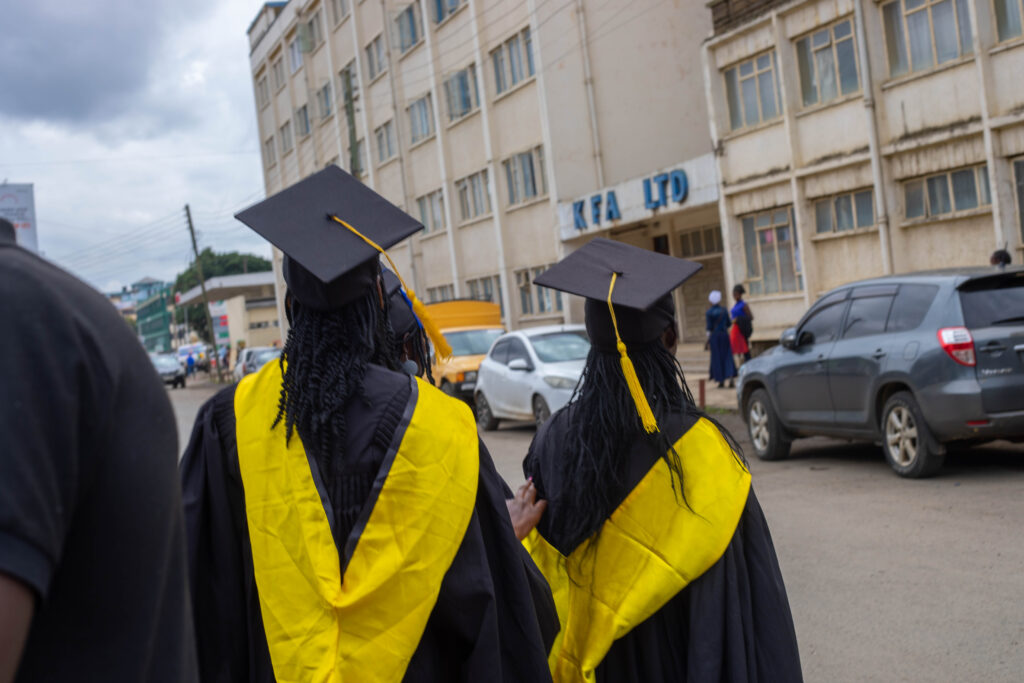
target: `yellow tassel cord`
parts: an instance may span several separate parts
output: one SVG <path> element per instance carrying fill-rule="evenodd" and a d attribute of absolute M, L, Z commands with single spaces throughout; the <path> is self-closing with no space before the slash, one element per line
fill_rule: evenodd
<path fill-rule="evenodd" d="M 412 305 L 413 311 L 423 326 L 424 330 L 434 346 L 435 352 L 439 359 L 449 358 L 452 354 L 452 349 L 436 324 L 430 317 L 424 305 L 418 298 L 412 289 L 408 287 L 388 253 L 372 240 L 367 237 L 346 222 L 336 216 L 328 214 L 330 218 L 343 226 L 376 250 L 385 257 L 392 270 L 399 279 L 401 286 Z"/>
<path fill-rule="evenodd" d="M 620 362 L 629 390 L 637 409 L 638 414 L 647 433 L 653 433 L 659 431 L 656 419 L 641 386 L 632 362 L 627 353 L 627 349 L 619 334 L 614 308 L 612 302 L 612 294 L 618 274 L 613 272 L 609 288 L 607 301 L 613 324 L 617 345 L 617 349 L 620 355 Z"/>

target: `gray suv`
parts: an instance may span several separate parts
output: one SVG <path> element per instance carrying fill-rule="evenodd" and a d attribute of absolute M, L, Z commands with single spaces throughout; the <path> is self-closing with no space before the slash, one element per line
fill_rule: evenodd
<path fill-rule="evenodd" d="M 926 477 L 940 470 L 948 442 L 977 443 L 997 439 L 1024 440 L 1024 267 L 1001 271 L 987 268 L 924 272 L 866 280 L 842 286 L 822 296 L 793 328 L 785 330 L 778 345 L 740 367 L 737 389 L 738 402 L 758 458 L 770 460 L 785 458 L 795 437 L 823 435 L 881 443 L 890 466 L 903 477 Z"/>

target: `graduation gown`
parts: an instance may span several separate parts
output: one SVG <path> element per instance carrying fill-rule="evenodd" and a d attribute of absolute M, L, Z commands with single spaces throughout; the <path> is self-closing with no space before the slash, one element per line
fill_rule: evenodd
<path fill-rule="evenodd" d="M 435 602 L 402 677 L 406 681 L 550 681 L 545 655 L 558 628 L 550 592 L 544 579 L 513 534 L 504 499 L 511 494 L 473 430 L 470 438 L 480 445 L 476 492 L 462 538 L 440 583 Z M 190 582 L 202 681 L 267 682 L 276 680 L 257 582 L 243 475 L 239 460 L 235 386 L 218 393 L 200 411 L 180 467 L 189 554 Z M 380 483 L 386 480 L 389 451 L 408 426 L 408 417 L 420 391 L 437 391 L 401 374 L 370 365 L 365 376 L 365 400 L 355 399 L 344 409 L 347 424 L 344 462 L 321 455 L 309 458 L 309 467 L 323 501 L 343 573 L 354 548 L 358 554 L 360 531 L 368 534 L 367 517 L 380 503 Z M 265 400 L 276 409 L 278 392 L 266 392 Z M 372 615 L 378 611 L 371 598 L 363 608 Z M 378 571 L 366 581 L 373 584 L 380 579 Z M 313 649 L 298 648 L 300 659 Z M 375 680 L 370 669 L 365 668 L 366 680 Z M 397 587 L 408 587 L 399 577 Z M 314 668 L 324 662 L 307 662 Z"/>
<path fill-rule="evenodd" d="M 739 521 L 725 522 L 725 534 L 706 562 L 707 568 L 674 594 L 670 589 L 654 612 L 616 638 L 591 673 L 585 673 L 588 666 L 555 661 L 560 642 L 555 645 L 551 666 L 556 670 L 555 680 L 591 680 L 620 683 L 635 682 L 687 681 L 691 683 L 719 681 L 776 683 L 802 680 L 796 636 L 786 593 L 770 534 L 747 474 L 746 483 L 740 482 L 734 508 Z M 551 546 L 548 555 L 575 558 L 565 540 L 552 532 L 552 525 L 564 511 L 562 491 L 572 483 L 561 480 L 558 463 L 563 453 L 573 404 L 556 414 L 537 433 L 524 464 L 525 475 L 532 476 L 540 497 L 547 498 L 549 507 L 530 540 Z M 671 487 L 657 446 L 638 435 L 628 459 L 628 472 L 607 517 L 637 503 L 637 497 L 652 495 L 641 487 L 661 467 L 664 471 L 658 486 Z M 661 425 L 671 443 L 685 447 L 677 453 L 684 464 L 707 457 L 705 453 L 687 452 L 686 444 L 712 443 L 721 436 L 709 421 L 675 415 Z M 618 559 L 610 547 L 617 541 L 610 533 L 618 530 L 606 521 L 595 553 L 574 586 L 585 586 L 590 581 L 601 581 L 607 569 L 617 573 L 614 591 L 624 586 L 637 586 L 621 568 L 595 567 L 605 550 Z M 663 512 L 678 506 L 664 490 L 649 519 L 656 522 L 632 535 L 632 539 L 657 537 Z M 685 559 L 689 550 L 677 540 L 692 535 L 673 532 L 663 535 L 662 543 L 680 546 L 674 549 Z M 594 640 L 594 623 L 578 629 L 573 641 Z M 558 595 L 568 587 L 553 586 L 564 628 L 567 620 L 561 613 L 567 600 Z M 627 510 L 625 524 L 643 527 L 646 519 Z M 622 629 L 623 617 L 621 612 L 608 620 L 607 630 Z M 546 574 L 558 575 L 557 562 L 547 564 L 534 553 Z M 703 512 L 704 521 L 714 521 L 710 512 L 716 508 L 714 502 Z M 667 555 L 663 546 L 650 555 L 659 561 Z M 686 438 L 703 428 L 703 441 Z M 578 662 L 579 651 L 587 648 L 578 645 L 569 660 Z M 744 475 L 744 468 L 722 470 Z M 700 503 L 692 495 L 687 487 L 689 503 Z M 728 453 L 724 439 L 719 447 Z"/>

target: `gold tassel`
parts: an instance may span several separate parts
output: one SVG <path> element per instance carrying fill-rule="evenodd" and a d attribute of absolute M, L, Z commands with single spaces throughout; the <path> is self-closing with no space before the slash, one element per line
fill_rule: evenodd
<path fill-rule="evenodd" d="M 620 363 L 630 393 L 646 433 L 653 433 L 659 431 L 656 419 L 641 386 L 633 364 L 627 353 L 627 349 L 619 334 L 616 318 L 612 302 L 612 293 L 618 274 L 613 272 L 607 300 L 616 338 L 616 344 L 620 357 Z"/>
<path fill-rule="evenodd" d="M 328 217 L 346 228 L 376 250 L 386 258 L 392 270 L 398 278 L 402 288 L 412 304 L 414 313 L 419 320 L 433 345 L 437 359 L 442 360 L 451 357 L 452 349 L 436 324 L 430 317 L 424 305 L 418 298 L 413 290 L 408 287 L 388 253 L 372 240 L 367 237 L 346 222 L 334 215 L 328 213 Z"/>

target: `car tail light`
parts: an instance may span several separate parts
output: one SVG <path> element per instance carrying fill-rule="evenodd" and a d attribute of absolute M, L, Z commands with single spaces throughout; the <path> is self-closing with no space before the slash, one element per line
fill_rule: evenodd
<path fill-rule="evenodd" d="M 976 366 L 976 359 L 973 339 L 967 327 L 947 327 L 939 330 L 937 334 L 940 345 L 953 360 L 964 366 Z"/>

